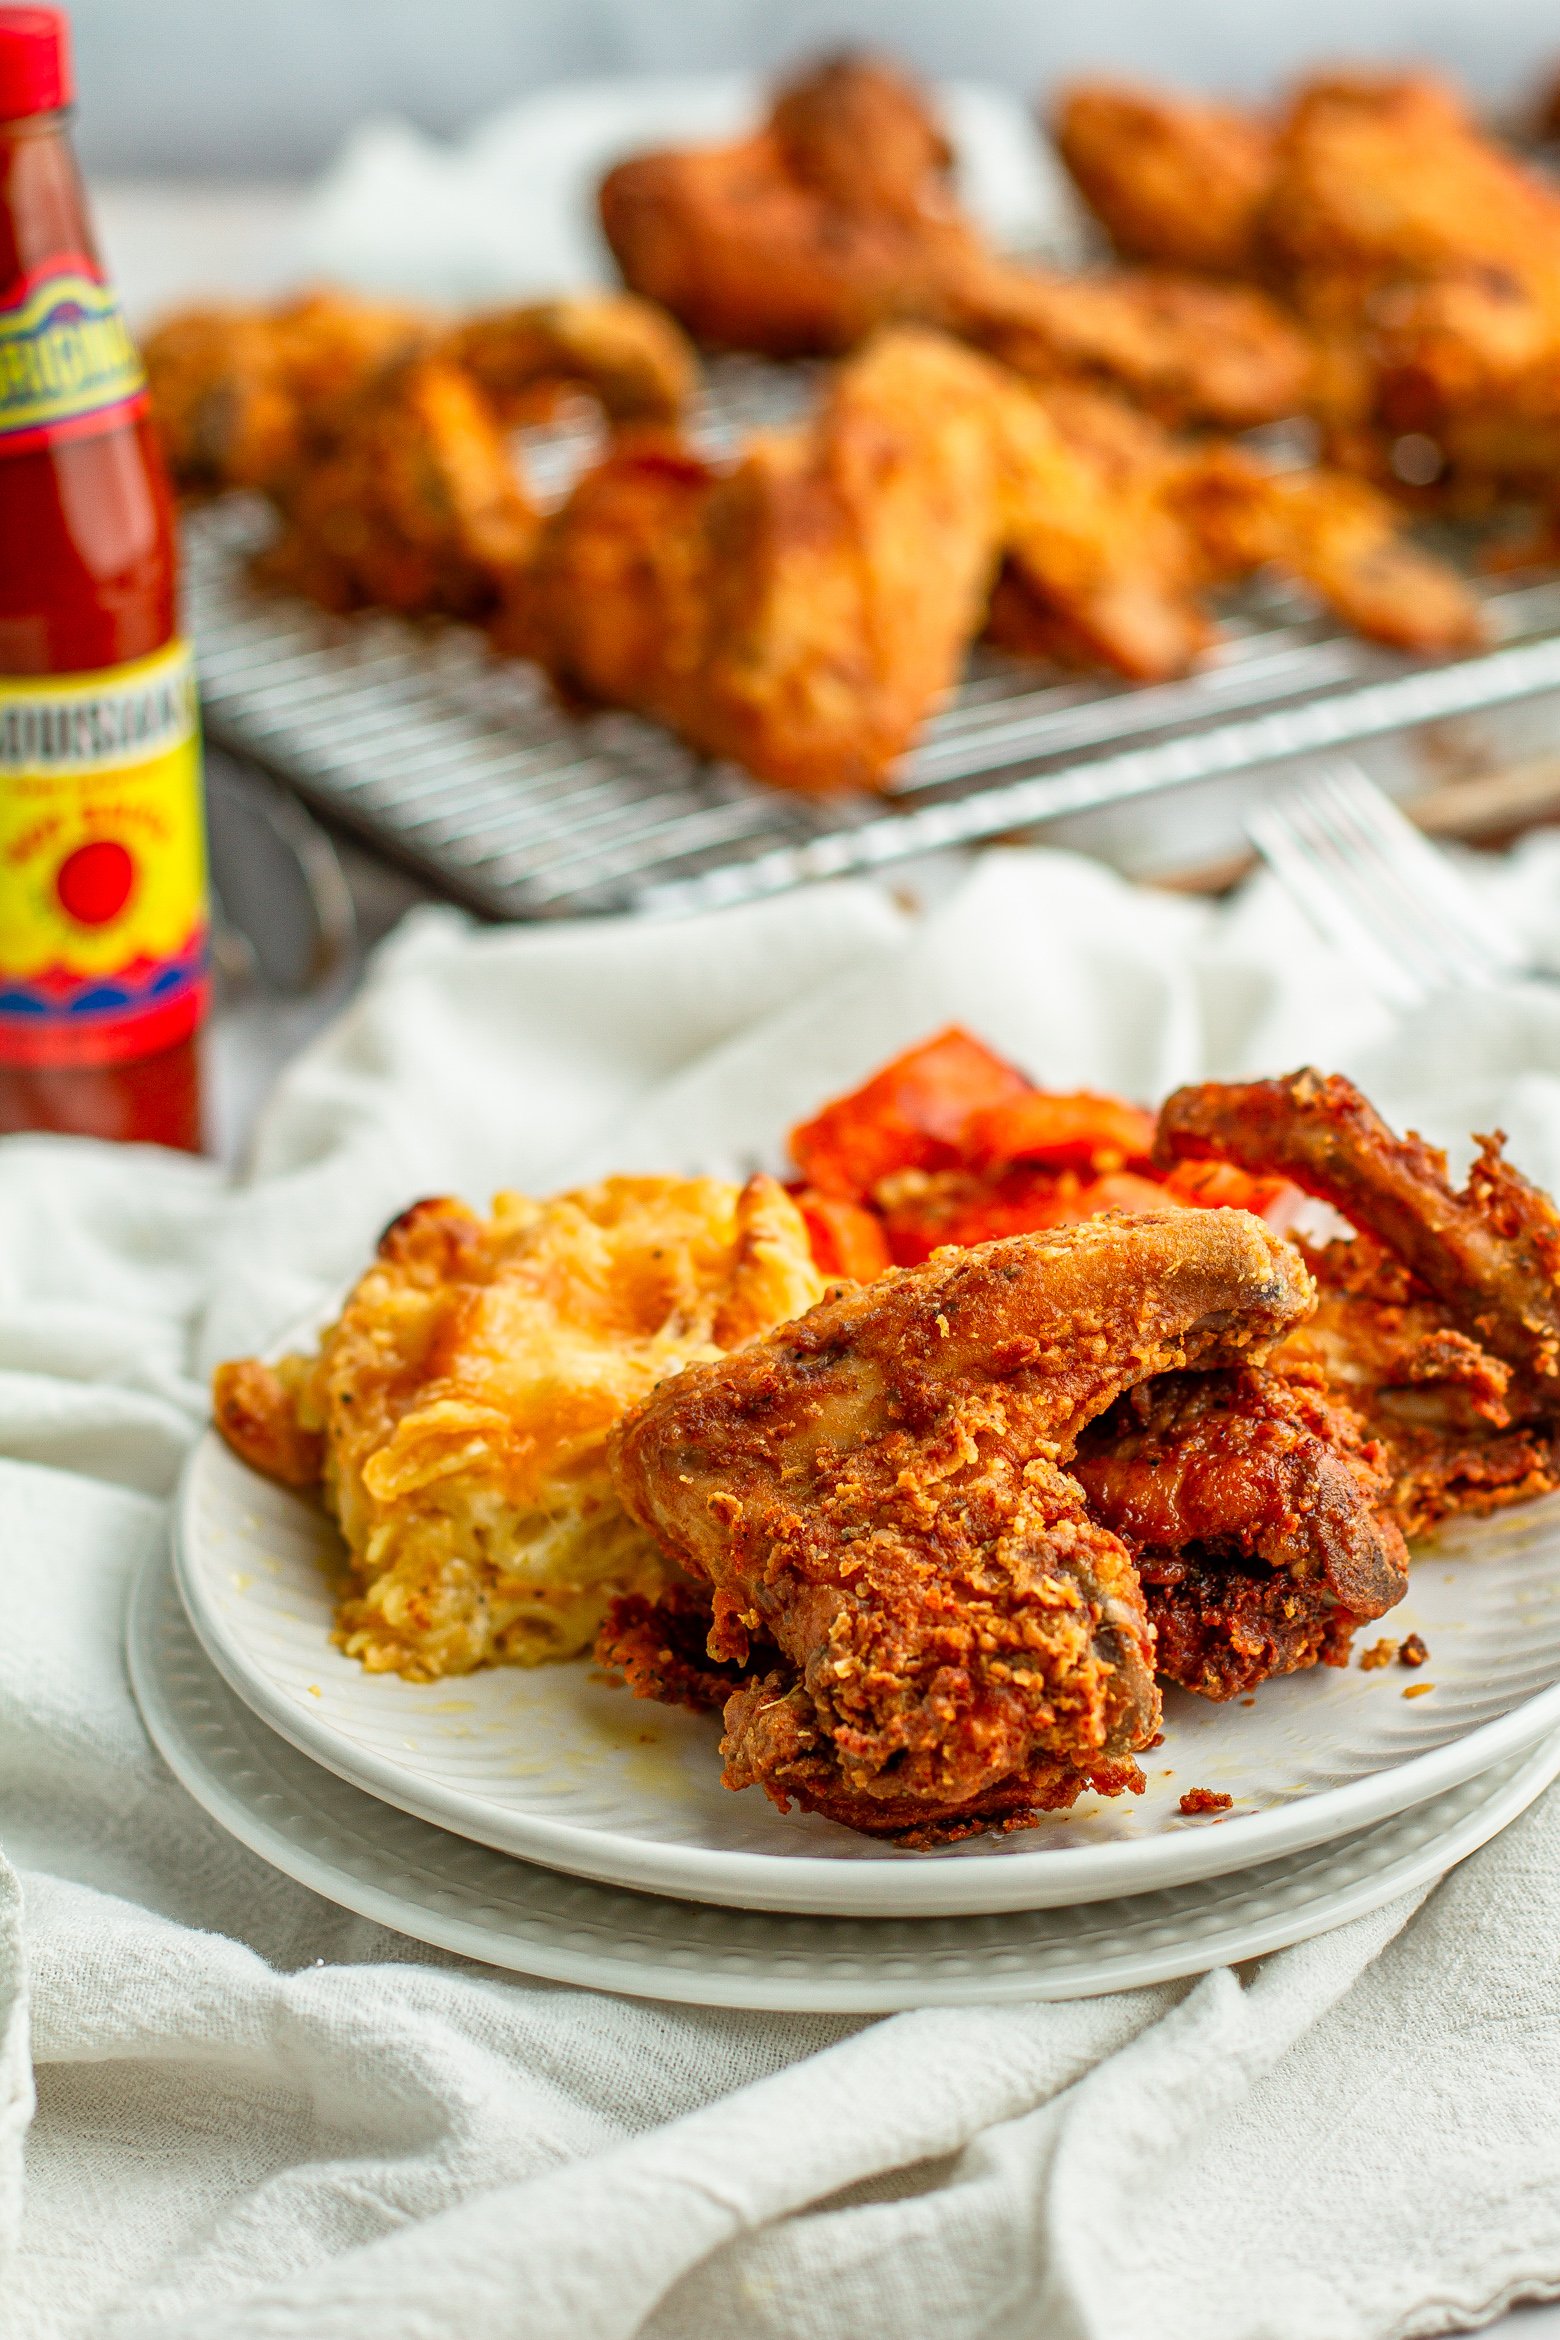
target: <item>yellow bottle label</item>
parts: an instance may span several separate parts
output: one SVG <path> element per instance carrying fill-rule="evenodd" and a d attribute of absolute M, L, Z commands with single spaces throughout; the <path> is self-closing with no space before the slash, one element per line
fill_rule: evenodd
<path fill-rule="evenodd" d="M 147 393 L 144 371 L 113 291 L 83 256 L 62 255 L 24 278 L 0 304 L 0 456 L 22 453 L 61 438 L 98 430 L 145 407 Z"/>
<path fill-rule="evenodd" d="M 207 978 L 207 892 L 197 704 L 189 652 L 180 641 L 142 661 L 81 676 L 0 679 L 0 1063 L 111 1063 L 170 1045 L 193 1029 L 204 1006 Z"/>

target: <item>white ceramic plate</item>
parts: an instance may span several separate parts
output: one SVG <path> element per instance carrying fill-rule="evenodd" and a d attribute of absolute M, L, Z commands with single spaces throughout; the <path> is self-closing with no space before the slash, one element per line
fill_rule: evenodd
<path fill-rule="evenodd" d="M 296 1747 L 364 1791 L 474 1841 L 586 1877 L 692 1899 L 817 1914 L 930 1917 L 1060 1905 L 1178 1885 L 1262 1863 L 1368 1825 L 1490 1768 L 1560 1725 L 1560 1497 L 1450 1532 L 1417 1560 L 1409 1600 L 1359 1641 L 1418 1630 L 1432 1653 L 1422 1672 L 1321 1669 L 1265 1684 L 1251 1706 L 1172 1695 L 1145 1796 L 1087 1800 L 1025 1833 L 974 1838 L 936 1854 L 909 1854 L 808 1814 L 779 1815 L 756 1788 L 734 1796 L 719 1784 L 718 1721 L 634 1700 L 580 1662 L 531 1670 L 501 1669 L 425 1686 L 366 1672 L 331 1646 L 331 1583 L 342 1567 L 336 1532 L 317 1506 L 252 1473 L 211 1432 L 191 1455 L 176 1511 L 175 1564 L 185 1606 L 207 1652 L 238 1696 Z M 1178 1798 L 1194 1787 L 1233 1795 L 1234 1814 L 1218 1821 L 1182 1818 Z"/>
<path fill-rule="evenodd" d="M 219 1823 L 266 1860 L 327 1898 L 424 1941 L 505 1968 L 596 1988 L 700 2004 L 783 2010 L 878 2012 L 910 2007 L 1082 1997 L 1179 1977 L 1272 1951 L 1363 1915 L 1435 1878 L 1497 1833 L 1560 1774 L 1560 1733 L 1375 1826 L 1226 1878 L 1085 1906 L 938 1919 L 807 1917 L 706 1906 L 600 1885 L 515 1860 L 386 1807 L 295 1752 L 225 1688 L 193 1637 L 163 1560 L 145 1567 L 131 1603 L 129 1655 L 132 1683 L 152 1737 L 183 1785 Z"/>

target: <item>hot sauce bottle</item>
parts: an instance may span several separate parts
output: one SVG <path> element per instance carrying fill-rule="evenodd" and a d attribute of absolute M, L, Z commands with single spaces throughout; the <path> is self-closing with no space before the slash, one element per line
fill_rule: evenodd
<path fill-rule="evenodd" d="M 67 128 L 71 91 L 67 17 L 56 9 L 0 6 L 0 1130 L 42 1129 L 199 1148 L 200 1106 L 196 1035 L 207 1004 L 207 901 L 197 709 L 189 652 L 177 632 L 175 531 L 169 487 L 149 418 L 144 373 L 97 255 Z"/>

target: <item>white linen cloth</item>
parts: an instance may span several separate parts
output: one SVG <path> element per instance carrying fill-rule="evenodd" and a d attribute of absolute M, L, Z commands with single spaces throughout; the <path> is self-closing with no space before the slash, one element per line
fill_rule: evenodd
<path fill-rule="evenodd" d="M 216 1359 L 262 1341 L 358 1266 L 379 1225 L 418 1192 L 552 1186 L 588 1170 L 775 1158 L 790 1119 L 903 1043 L 958 1018 L 1049 1082 L 1113 1086 L 1146 1098 L 1195 1074 L 1279 1070 L 1307 1058 L 1354 1072 L 1388 1111 L 1447 1141 L 1501 1122 L 1534 1175 L 1560 1182 L 1560 987 L 1470 994 L 1396 1025 L 1259 883 L 1227 909 L 1134 892 L 1096 866 L 1051 853 L 990 853 L 925 917 L 858 883 L 693 921 L 477 932 L 451 912 L 423 913 L 387 948 L 358 1003 L 282 1081 L 243 1180 L 171 1155 L 33 1138 L 0 1144 L 0 2326 L 8 2340 L 631 2340 L 1400 2340 L 1484 2321 L 1520 2297 L 1560 2295 L 1560 1790 L 1436 1889 L 1250 1968 L 1074 2004 L 848 2019 L 711 2012 L 595 1995 L 477 1968 L 350 1917 L 271 1872 L 208 1822 L 151 1753 L 125 1683 L 120 1634 L 131 1572 L 165 1532 L 165 1502 Z M 1487 881 L 1538 952 L 1560 937 L 1560 839 L 1536 839 Z"/>

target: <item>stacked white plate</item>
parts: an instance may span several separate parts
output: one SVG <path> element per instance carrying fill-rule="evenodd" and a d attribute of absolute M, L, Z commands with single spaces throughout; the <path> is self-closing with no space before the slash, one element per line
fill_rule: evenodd
<path fill-rule="evenodd" d="M 1222 1706 L 1172 1692 L 1142 1797 L 1092 1798 L 1030 1830 L 913 1854 L 719 1785 L 718 1720 L 635 1701 L 583 1663 L 481 1674 L 424 1686 L 366 1672 L 329 1640 L 341 1548 L 317 1505 L 255 1476 L 210 1433 L 192 1456 L 177 1509 L 173 1559 L 147 1571 L 130 1622 L 131 1676 L 153 1739 L 192 1795 L 252 1849 L 325 1896 L 421 1939 L 501 1966 L 607 1989 L 708 2004 L 836 2010 L 1080 1996 L 1198 1972 L 1319 1933 L 1423 1885 L 1488 1840 L 1560 1773 L 1560 1498 L 1454 1529 L 1422 1551 L 1406 1602 L 1374 1631 L 1428 1644 L 1426 1665 L 1313 1670 Z M 1199 1788 L 1233 1800 L 1215 1812 L 1182 1814 L 1181 1795 Z"/>

